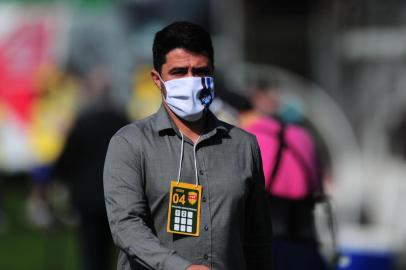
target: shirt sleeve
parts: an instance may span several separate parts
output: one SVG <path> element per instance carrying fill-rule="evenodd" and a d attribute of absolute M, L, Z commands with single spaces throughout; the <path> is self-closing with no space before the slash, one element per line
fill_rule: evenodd
<path fill-rule="evenodd" d="M 142 153 L 140 147 L 130 144 L 123 136 L 115 135 L 110 142 L 106 158 L 104 170 L 104 188 L 106 208 L 111 231 L 115 243 L 134 263 L 139 264 L 148 269 L 176 270 L 185 269 L 193 263 L 182 258 L 174 251 L 163 246 L 148 224 L 151 224 L 150 213 L 146 197 L 144 192 L 142 176 Z"/>
<path fill-rule="evenodd" d="M 252 144 L 253 162 L 253 176 L 250 193 L 247 199 L 246 214 L 246 219 L 244 247 L 245 256 L 247 264 L 247 269 L 272 269 L 271 242 L 272 234 L 271 215 L 268 196 L 265 191 L 264 177 L 260 152 L 256 140 Z"/>

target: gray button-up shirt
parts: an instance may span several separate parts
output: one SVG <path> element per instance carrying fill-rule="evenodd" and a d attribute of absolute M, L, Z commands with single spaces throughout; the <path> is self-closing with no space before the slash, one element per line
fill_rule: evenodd
<path fill-rule="evenodd" d="M 200 237 L 173 234 L 166 231 L 170 182 L 177 179 L 178 174 L 182 140 L 181 135 L 162 105 L 157 113 L 145 119 L 133 123 L 123 128 L 111 139 L 105 163 L 104 178 L 105 199 L 108 217 L 114 241 L 121 250 L 118 261 L 118 269 L 157 269 L 182 270 L 193 264 L 203 264 L 214 269 L 236 270 L 251 269 L 271 269 L 271 219 L 267 196 L 264 190 L 264 180 L 259 149 L 254 136 L 238 128 L 220 121 L 211 112 L 207 113 L 205 131 L 196 145 L 196 158 L 199 183 L 202 187 L 202 196 L 200 230 Z M 195 183 L 194 149 L 192 141 L 185 137 L 182 168 L 180 182 Z"/>

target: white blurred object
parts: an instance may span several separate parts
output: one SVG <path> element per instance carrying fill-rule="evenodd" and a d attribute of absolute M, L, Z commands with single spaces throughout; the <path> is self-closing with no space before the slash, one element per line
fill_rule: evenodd
<path fill-rule="evenodd" d="M 34 164 L 34 157 L 32 152 L 30 146 L 26 128 L 24 128 L 20 122 L 16 120 L 8 119 L 0 123 L 0 166 L 10 171 L 18 171 L 30 167 Z"/>
<path fill-rule="evenodd" d="M 343 249 L 354 250 L 361 250 L 367 252 L 377 252 L 375 253 L 383 252 L 396 253 L 402 245 L 402 240 L 394 234 L 392 230 L 385 228 L 381 226 L 372 225 L 368 226 L 361 226 L 355 225 L 347 224 L 342 226 L 340 231 L 339 238 L 340 245 Z"/>

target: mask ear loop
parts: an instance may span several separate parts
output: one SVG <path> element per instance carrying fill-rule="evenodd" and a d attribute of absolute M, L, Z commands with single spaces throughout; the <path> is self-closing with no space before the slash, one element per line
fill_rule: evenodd
<path fill-rule="evenodd" d="M 184 136 L 182 132 L 180 132 L 182 140 L 181 145 L 181 151 L 180 155 L 179 168 L 177 182 L 178 185 L 180 181 L 181 171 L 183 158 L 184 146 Z"/>
<path fill-rule="evenodd" d="M 165 82 L 162 78 L 158 72 L 157 71 L 158 78 L 159 76 L 160 82 L 164 85 L 162 86 L 166 88 L 165 86 Z M 166 100 L 166 99 L 163 93 L 161 93 L 161 94 L 165 100 Z"/>
<path fill-rule="evenodd" d="M 159 71 L 156 71 L 159 78 L 162 83 L 166 83 L 164 81 L 158 72 Z"/>

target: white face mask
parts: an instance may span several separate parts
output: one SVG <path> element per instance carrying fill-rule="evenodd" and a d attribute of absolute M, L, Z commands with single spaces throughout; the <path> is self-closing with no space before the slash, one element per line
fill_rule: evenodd
<path fill-rule="evenodd" d="M 170 108 L 176 115 L 185 120 L 191 122 L 199 120 L 202 116 L 205 109 L 209 107 L 214 97 L 214 85 L 212 77 L 185 77 L 183 78 L 170 80 L 165 82 L 161 79 L 161 80 L 165 86 L 166 92 L 166 96 L 165 101 Z"/>

